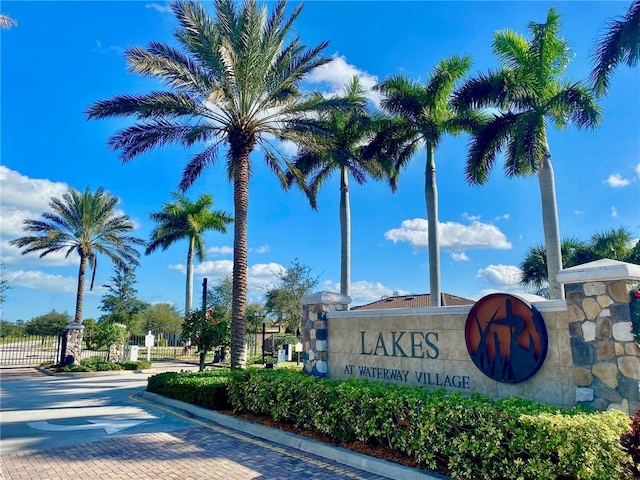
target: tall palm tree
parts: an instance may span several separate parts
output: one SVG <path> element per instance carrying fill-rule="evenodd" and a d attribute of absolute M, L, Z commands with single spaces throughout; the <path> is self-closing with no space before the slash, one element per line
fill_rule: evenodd
<path fill-rule="evenodd" d="M 561 130 L 571 123 L 580 128 L 594 128 L 600 122 L 600 110 L 587 88 L 580 83 L 572 83 L 564 79 L 564 73 L 570 61 L 570 52 L 567 41 L 560 37 L 560 15 L 551 7 L 545 23 L 529 23 L 530 40 L 511 30 L 499 31 L 494 34 L 493 49 L 502 65 L 501 69 L 469 79 L 454 95 L 454 104 L 458 109 L 479 108 L 491 108 L 499 110 L 487 124 L 473 133 L 466 168 L 466 178 L 469 183 L 479 185 L 485 183 L 499 153 L 505 149 L 505 174 L 509 177 L 536 174 L 540 188 L 550 295 L 552 299 L 564 298 L 564 291 L 555 276 L 562 268 L 560 239 L 554 176 L 547 136 L 547 123 L 551 123 Z"/>
<path fill-rule="evenodd" d="M 336 106 L 330 100 L 303 97 L 299 83 L 311 70 L 328 62 L 329 58 L 321 55 L 327 43 L 307 49 L 294 34 L 294 23 L 303 9 L 301 4 L 287 17 L 285 1 L 279 1 L 268 16 L 266 7 L 258 7 L 254 0 L 248 0 L 239 7 L 231 0 L 215 0 L 216 19 L 210 18 L 201 3 L 180 1 L 170 3 L 179 24 L 175 37 L 181 49 L 159 42 L 151 42 L 147 48 L 130 48 L 125 52 L 130 71 L 161 80 L 169 90 L 141 95 L 123 95 L 95 103 L 87 109 L 87 118 L 96 119 L 118 116 L 135 116 L 139 122 L 120 131 L 108 141 L 109 147 L 121 151 L 120 159 L 127 161 L 155 147 L 173 143 L 188 147 L 198 143 L 204 143 L 204 150 L 192 157 L 185 167 L 179 187 L 183 192 L 198 178 L 205 168 L 216 163 L 221 149 L 226 148 L 226 172 L 233 185 L 234 205 L 234 252 L 231 362 L 232 369 L 246 366 L 245 324 L 247 281 L 247 217 L 249 180 L 251 169 L 250 155 L 258 145 L 267 165 L 281 181 L 283 188 L 287 187 L 285 168 L 291 165 L 282 155 L 273 139 L 289 140 L 305 148 L 312 148 L 313 142 L 307 139 L 314 128 L 313 111 Z"/>
<path fill-rule="evenodd" d="M 18 23 L 12 18 L 7 15 L 1 14 L 0 15 L 0 28 L 5 29 L 9 29 L 14 26 L 17 26 Z"/>
<path fill-rule="evenodd" d="M 86 189 L 82 192 L 71 189 L 60 198 L 53 197 L 49 204 L 53 212 L 42 213 L 42 220 L 24 220 L 24 230 L 33 234 L 12 240 L 10 243 L 22 249 L 22 254 L 41 251 L 40 258 L 58 251 L 65 251 L 67 257 L 74 252 L 80 256 L 75 316 L 74 322 L 81 325 L 87 266 L 92 270 L 90 290 L 94 287 L 98 254 L 105 254 L 118 267 L 127 268 L 132 265 L 138 265 L 139 252 L 133 246 L 144 245 L 144 240 L 128 235 L 134 229 L 134 225 L 127 215 L 118 214 L 116 207 L 119 201 L 116 197 L 100 188 L 95 193 Z"/>
<path fill-rule="evenodd" d="M 623 63 L 630 67 L 635 66 L 640 58 L 640 0 L 633 0 L 626 14 L 621 18 L 609 21 L 608 29 L 598 41 L 593 58 L 595 66 L 589 78 L 598 97 L 606 93 L 610 82 L 610 77 L 617 65 Z"/>
<path fill-rule="evenodd" d="M 439 62 L 424 85 L 414 82 L 403 76 L 396 76 L 385 80 L 376 87 L 384 96 L 380 106 L 393 117 L 367 148 L 367 155 L 377 154 L 381 156 L 390 158 L 393 163 L 393 172 L 390 178 L 392 190 L 396 188 L 399 171 L 406 166 L 423 145 L 426 151 L 425 183 L 425 196 L 428 226 L 428 245 L 431 306 L 441 306 L 440 267 L 440 248 L 438 222 L 438 195 L 436 177 L 435 151 L 445 133 L 457 134 L 482 120 L 477 112 L 466 112 L 462 115 L 457 114 L 449 105 L 450 97 L 457 81 L 466 75 L 471 65 L 470 56 L 454 56 Z"/>
<path fill-rule="evenodd" d="M 349 174 L 360 184 L 365 183 L 368 175 L 378 177 L 382 175 L 380 165 L 372 159 L 364 159 L 363 150 L 366 141 L 370 139 L 376 127 L 376 118 L 369 115 L 366 109 L 366 99 L 358 78 L 354 76 L 352 80 L 346 85 L 341 95 L 354 105 L 350 111 L 336 109 L 321 113 L 320 118 L 321 130 L 317 132 L 318 143 L 326 146 L 320 150 L 301 150 L 294 160 L 294 165 L 306 177 L 310 177 L 308 185 L 302 188 L 307 194 L 313 210 L 317 208 L 317 195 L 321 186 L 329 179 L 336 170 L 340 173 L 340 203 L 339 210 L 341 241 L 341 259 L 340 292 L 344 295 L 350 295 L 351 271 L 351 219 L 349 192 Z M 290 180 L 295 180 L 294 175 L 289 175 Z"/>
<path fill-rule="evenodd" d="M 206 259 L 206 251 L 203 235 L 204 231 L 213 230 L 226 234 L 226 225 L 234 221 L 227 212 L 210 210 L 214 202 L 210 195 L 203 194 L 194 202 L 189 201 L 185 196 L 178 193 L 173 193 L 174 202 L 165 203 L 160 212 L 151 213 L 149 217 L 158 224 L 151 234 L 151 238 L 145 251 L 147 255 L 161 247 L 163 251 L 176 242 L 186 238 L 189 242 L 187 254 L 185 310 L 185 316 L 189 315 L 192 309 L 193 285 L 193 260 L 194 254 L 200 263 Z"/>

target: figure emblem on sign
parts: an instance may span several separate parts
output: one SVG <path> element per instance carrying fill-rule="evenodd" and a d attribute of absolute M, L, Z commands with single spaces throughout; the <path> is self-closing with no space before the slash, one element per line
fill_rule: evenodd
<path fill-rule="evenodd" d="M 468 352 L 473 362 L 484 374 L 497 381 L 508 383 L 519 383 L 531 377 L 540 369 L 545 360 L 548 346 L 547 330 L 541 315 L 535 308 L 520 298 L 506 294 L 491 294 L 478 301 L 468 315 L 465 327 L 465 338 Z"/>

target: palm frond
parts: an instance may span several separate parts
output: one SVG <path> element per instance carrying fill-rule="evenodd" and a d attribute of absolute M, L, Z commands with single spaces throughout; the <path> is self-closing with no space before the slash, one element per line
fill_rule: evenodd
<path fill-rule="evenodd" d="M 640 0 L 633 0 L 626 14 L 621 18 L 614 19 L 609 22 L 607 31 L 598 41 L 592 58 L 594 67 L 590 75 L 590 82 L 598 96 L 606 94 L 612 73 L 620 62 L 630 67 L 636 65 L 640 58 Z"/>
<path fill-rule="evenodd" d="M 205 168 L 216 163 L 218 156 L 219 145 L 223 140 L 217 140 L 216 142 L 204 150 L 204 151 L 193 156 L 183 171 L 182 178 L 178 187 L 180 191 L 184 192 L 195 182 Z"/>
<path fill-rule="evenodd" d="M 485 125 L 478 130 L 471 138 L 465 172 L 466 181 L 470 184 L 474 184 L 481 185 L 487 182 L 489 173 L 494 165 L 497 156 L 505 146 L 509 139 L 511 130 L 517 120 L 517 115 L 508 112 L 502 114 L 496 115 Z"/>
<path fill-rule="evenodd" d="M 88 107 L 85 113 L 87 119 L 100 119 L 114 117 L 134 116 L 139 119 L 159 118 L 175 118 L 183 116 L 192 116 L 205 114 L 202 104 L 192 97 L 183 93 L 163 92 L 153 92 L 146 95 L 122 95 L 116 96 L 111 99 L 97 102 Z"/>
<path fill-rule="evenodd" d="M 574 84 L 572 85 L 565 85 L 554 95 L 549 100 L 545 106 L 545 108 L 554 119 L 556 124 L 556 128 L 563 129 L 569 121 L 577 127 L 582 128 L 595 129 L 600 123 L 602 118 L 600 106 L 595 101 L 589 90 L 580 84 Z"/>

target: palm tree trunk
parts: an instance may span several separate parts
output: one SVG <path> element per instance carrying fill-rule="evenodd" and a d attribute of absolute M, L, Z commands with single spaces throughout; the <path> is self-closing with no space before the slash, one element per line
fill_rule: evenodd
<path fill-rule="evenodd" d="M 438 214 L 438 197 L 436 179 L 435 158 L 434 160 L 435 147 L 430 143 L 426 143 L 427 156 L 427 160 L 425 172 L 425 195 L 428 224 L 428 246 L 430 289 L 430 306 L 441 306 L 440 278 L 440 264 Z"/>
<path fill-rule="evenodd" d="M 187 258 L 186 277 L 186 286 L 185 309 L 185 318 L 191 313 L 192 307 L 193 278 L 193 257 L 195 241 L 195 237 L 190 237 L 189 241 L 189 245 Z"/>
<path fill-rule="evenodd" d="M 246 353 L 245 344 L 246 322 L 247 268 L 247 220 L 249 176 L 249 155 L 255 143 L 255 139 L 249 138 L 230 138 L 231 154 L 232 161 L 235 167 L 233 172 L 234 200 L 234 250 L 233 273 L 232 310 L 231 341 L 231 369 L 237 369 L 246 368 Z"/>
<path fill-rule="evenodd" d="M 85 283 L 86 272 L 87 264 L 87 257 L 80 251 L 80 263 L 78 275 L 78 280 L 76 302 L 76 306 L 74 323 L 78 324 L 82 324 L 83 306 Z"/>
<path fill-rule="evenodd" d="M 560 238 L 554 175 L 548 144 L 545 135 L 545 156 L 541 167 L 538 176 L 541 198 L 543 225 L 547 263 L 547 271 L 549 287 L 549 295 L 550 299 L 565 299 L 565 294 L 563 286 L 557 281 L 556 276 L 562 268 L 561 243 Z"/>
<path fill-rule="evenodd" d="M 341 268 L 340 293 L 347 296 L 350 295 L 350 229 L 350 204 L 349 197 L 348 174 L 346 167 L 342 166 L 341 171 L 340 196 L 340 217 L 341 239 Z"/>

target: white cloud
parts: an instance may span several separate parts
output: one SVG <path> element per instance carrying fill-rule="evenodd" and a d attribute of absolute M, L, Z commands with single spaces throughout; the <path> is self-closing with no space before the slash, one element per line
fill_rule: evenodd
<path fill-rule="evenodd" d="M 73 277 L 51 274 L 40 271 L 32 271 L 18 270 L 7 272 L 7 279 L 12 286 L 22 287 L 30 289 L 67 293 L 75 293 L 77 290 L 77 279 Z"/>
<path fill-rule="evenodd" d="M 606 183 L 611 187 L 614 188 L 621 188 L 626 186 L 630 184 L 631 182 L 630 180 L 622 177 L 619 173 L 615 173 L 615 174 L 610 175 L 605 182 Z"/>
<path fill-rule="evenodd" d="M 615 206 L 612 206 L 611 209 L 611 216 L 612 218 L 616 218 L 618 215 L 618 214 L 617 210 Z"/>
<path fill-rule="evenodd" d="M 380 282 L 358 281 L 353 283 L 352 281 L 350 290 L 352 301 L 351 306 L 361 305 L 373 302 L 379 300 L 384 296 L 392 295 L 395 291 L 399 295 L 407 295 L 409 292 L 402 290 L 393 289 L 384 285 Z M 328 280 L 323 283 L 322 289 L 327 291 L 340 292 L 340 283 Z"/>
<path fill-rule="evenodd" d="M 490 287 L 499 289 L 503 291 L 512 291 L 516 289 L 520 289 L 520 282 L 522 278 L 522 272 L 518 267 L 511 265 L 489 265 L 485 268 L 478 270 L 476 277 L 486 283 Z"/>
<path fill-rule="evenodd" d="M 172 11 L 168 4 L 163 4 L 163 5 L 156 3 L 151 3 L 149 4 L 145 4 L 145 8 L 155 10 L 161 13 L 172 13 Z"/>
<path fill-rule="evenodd" d="M 640 163 L 638 163 L 635 167 L 634 169 L 636 174 L 638 177 L 639 179 L 640 177 Z"/>
<path fill-rule="evenodd" d="M 256 253 L 261 254 L 269 252 L 270 248 L 268 245 L 264 245 L 250 250 Z"/>
<path fill-rule="evenodd" d="M 250 295 L 264 294 L 265 290 L 275 284 L 277 279 L 276 273 L 287 269 L 280 264 L 272 262 L 266 263 L 255 264 L 248 267 L 248 289 Z M 216 278 L 233 273 L 233 260 L 217 260 L 215 261 L 206 261 L 194 266 L 194 274 L 204 277 L 204 276 Z M 170 264 L 169 269 L 178 271 L 186 275 L 186 266 L 182 264 Z"/>
<path fill-rule="evenodd" d="M 218 246 L 214 247 L 211 247 L 207 249 L 207 253 L 210 253 L 216 255 L 225 255 L 232 254 L 233 252 L 233 247 L 228 246 L 224 246 L 216 247 Z"/>
<path fill-rule="evenodd" d="M 496 217 L 495 218 L 496 221 L 505 220 L 509 220 L 510 218 L 510 214 L 507 213 Z"/>
<path fill-rule="evenodd" d="M 574 213 L 576 215 L 583 215 L 585 212 L 581 210 L 575 210 Z"/>
<path fill-rule="evenodd" d="M 479 222 L 476 217 L 468 217 L 471 221 L 470 226 L 454 222 L 439 223 L 440 247 L 445 250 L 458 250 L 474 248 L 505 249 L 511 249 L 512 245 L 498 228 L 492 224 Z M 385 232 L 385 238 L 394 242 L 408 242 L 415 248 L 426 248 L 428 244 L 427 235 L 428 221 L 420 218 L 415 218 L 402 221 L 400 228 L 393 229 Z"/>
<path fill-rule="evenodd" d="M 382 98 L 381 94 L 372 89 L 379 82 L 377 77 L 359 69 L 353 65 L 347 63 L 345 56 L 335 53 L 330 62 L 315 69 L 305 78 L 308 82 L 326 85 L 329 90 L 323 93 L 327 95 L 332 95 L 341 92 L 348 83 L 352 80 L 353 76 L 357 76 L 364 91 L 367 98 L 378 106 Z"/>
<path fill-rule="evenodd" d="M 2 192 L 2 209 L 6 206 L 19 210 L 25 210 L 40 213 L 50 210 L 48 204 L 52 197 L 60 196 L 68 190 L 68 185 L 61 182 L 55 182 L 45 179 L 32 179 L 4 166 L 0 166 L 0 189 Z"/>
<path fill-rule="evenodd" d="M 457 261 L 468 261 L 469 259 L 465 252 L 452 252 L 451 255 L 452 260 Z"/>

